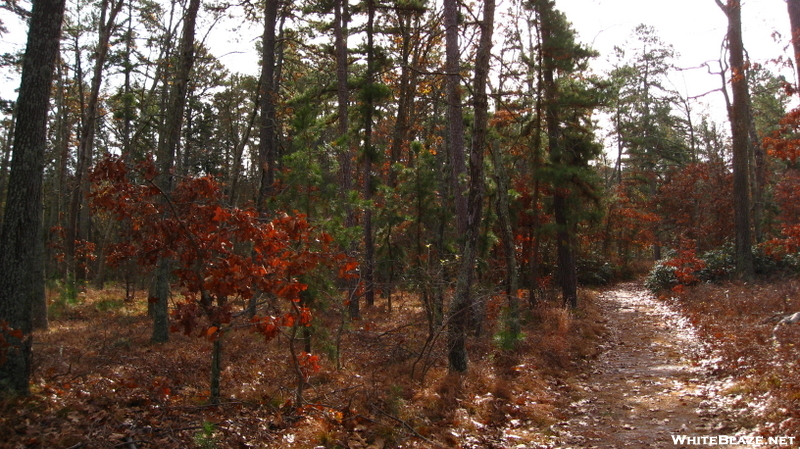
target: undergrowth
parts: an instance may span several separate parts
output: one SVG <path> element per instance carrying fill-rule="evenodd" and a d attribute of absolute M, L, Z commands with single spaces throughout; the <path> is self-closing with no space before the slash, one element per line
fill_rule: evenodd
<path fill-rule="evenodd" d="M 292 404 L 295 376 L 286 349 L 288 334 L 269 342 L 243 328 L 226 333 L 222 379 L 223 402 L 208 406 L 209 353 L 211 341 L 173 333 L 168 343 L 156 345 L 149 342 L 150 326 L 144 297 L 124 302 L 124 289 L 114 287 L 99 291 L 88 288 L 52 318 L 50 330 L 35 334 L 32 395 L 26 398 L 6 398 L 0 402 L 0 448 L 117 448 L 121 447 L 198 448 L 208 447 L 305 448 L 507 447 L 546 441 L 550 426 L 563 418 L 560 411 L 569 400 L 571 378 L 579 373 L 584 360 L 594 357 L 604 328 L 591 291 L 581 291 L 579 310 L 569 312 L 554 301 L 541 301 L 534 307 L 524 306 L 521 316 L 523 338 L 511 341 L 503 335 L 502 314 L 486 317 L 480 334 L 468 340 L 471 368 L 466 375 L 447 374 L 444 333 L 436 333 L 432 350 L 422 353 L 429 332 L 420 299 L 407 291 L 392 298 L 392 313 L 387 313 L 385 298 L 364 311 L 362 319 L 345 327 L 336 355 L 330 351 L 340 318 L 335 312 L 317 318 L 317 331 L 311 346 L 321 357 L 321 370 L 309 377 L 304 404 Z"/>
<path fill-rule="evenodd" d="M 668 251 L 665 258 L 654 265 L 647 276 L 645 283 L 646 287 L 652 292 L 657 293 L 662 290 L 671 289 L 676 292 L 681 292 L 683 288 L 703 282 L 720 282 L 729 281 L 735 278 L 735 248 L 733 244 L 729 243 L 712 250 L 697 254 L 689 241 L 687 247 L 677 250 Z M 771 277 L 793 275 L 800 273 L 800 253 L 786 253 L 772 250 L 770 246 L 765 244 L 754 246 L 752 250 L 754 270 L 757 275 Z"/>

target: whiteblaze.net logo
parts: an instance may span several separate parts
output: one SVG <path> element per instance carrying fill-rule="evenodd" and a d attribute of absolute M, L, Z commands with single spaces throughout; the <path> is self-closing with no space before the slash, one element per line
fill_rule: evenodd
<path fill-rule="evenodd" d="M 671 435 L 672 439 L 674 445 L 685 445 L 689 446 L 694 445 L 701 446 L 724 445 L 742 445 L 759 446 L 763 445 L 792 446 L 794 443 L 795 437 L 782 436 L 778 437 L 746 436 L 727 436 L 723 435 L 713 436 L 699 436 L 677 435 Z"/>

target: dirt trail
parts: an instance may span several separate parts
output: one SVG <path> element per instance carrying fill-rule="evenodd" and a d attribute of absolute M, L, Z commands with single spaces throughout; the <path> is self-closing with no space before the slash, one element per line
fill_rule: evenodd
<path fill-rule="evenodd" d="M 570 405 L 569 418 L 555 426 L 557 448 L 674 448 L 699 446 L 674 443 L 672 435 L 682 435 L 694 437 L 734 435 L 738 432 L 727 419 L 719 394 L 720 384 L 707 374 L 708 353 L 689 322 L 666 304 L 657 300 L 638 284 L 626 284 L 603 294 L 599 300 L 610 331 L 603 352 L 578 384 L 578 399 Z M 742 448 L 751 446 L 725 444 L 724 448 Z M 702 447 L 714 447 L 705 443 Z"/>

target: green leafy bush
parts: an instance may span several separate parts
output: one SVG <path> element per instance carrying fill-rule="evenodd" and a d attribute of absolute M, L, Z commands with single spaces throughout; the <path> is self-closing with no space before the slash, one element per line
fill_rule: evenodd
<path fill-rule="evenodd" d="M 726 243 L 718 248 L 702 253 L 698 258 L 704 262 L 705 267 L 695 274 L 701 281 L 712 282 L 731 278 L 735 272 L 735 249 L 734 245 L 730 243 Z"/>
<path fill-rule="evenodd" d="M 609 284 L 614 279 L 614 270 L 612 264 L 598 254 L 592 253 L 580 258 L 576 262 L 577 274 L 578 282 L 583 285 L 596 286 Z"/>
<path fill-rule="evenodd" d="M 655 264 L 646 278 L 645 284 L 648 289 L 654 292 L 674 288 L 679 285 L 690 285 L 697 282 L 717 282 L 732 279 L 736 272 L 735 246 L 731 243 L 726 243 L 718 248 L 707 251 L 696 257 L 690 257 L 686 251 L 677 252 L 671 252 L 669 257 Z M 753 246 L 754 269 L 757 275 L 783 275 L 800 273 L 800 253 L 788 253 L 782 254 L 771 251 L 763 245 Z"/>
<path fill-rule="evenodd" d="M 645 285 L 647 289 L 654 293 L 671 288 L 679 284 L 675 273 L 675 267 L 665 264 L 666 259 L 656 263 L 651 270 L 645 281 Z"/>
<path fill-rule="evenodd" d="M 793 274 L 800 273 L 800 253 L 794 252 L 785 253 L 772 250 L 767 244 L 755 246 L 753 251 L 755 272 L 760 275 Z"/>

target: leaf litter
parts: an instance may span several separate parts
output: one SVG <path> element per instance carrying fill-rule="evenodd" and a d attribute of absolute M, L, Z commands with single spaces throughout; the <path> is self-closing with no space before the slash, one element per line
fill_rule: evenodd
<path fill-rule="evenodd" d="M 773 367 L 777 356 L 788 358 L 798 353 L 790 343 L 795 328 L 781 328 L 776 336 L 783 344 L 758 353 L 743 343 L 769 342 L 775 322 L 762 326 L 765 337 L 747 337 L 743 331 L 731 345 L 725 332 L 709 326 L 705 317 L 718 315 L 720 304 L 701 306 L 701 302 L 667 297 L 656 299 L 637 284 L 625 284 L 601 293 L 582 290 L 580 310 L 570 312 L 553 301 L 542 301 L 527 314 L 523 324 L 526 337 L 514 350 L 501 349 L 493 338 L 500 328 L 500 316 L 492 310 L 494 298 L 485 298 L 488 316 L 481 336 L 471 338 L 472 369 L 466 376 L 448 376 L 443 338 L 426 353 L 421 353 L 427 332 L 421 300 L 406 292 L 395 298 L 391 315 L 382 303 L 364 310 L 364 318 L 343 332 L 338 361 L 321 349 L 321 371 L 311 376 L 306 387 L 307 402 L 301 409 L 292 404 L 294 374 L 287 359 L 285 336 L 270 344 L 248 332 L 231 332 L 226 338 L 223 392 L 227 399 L 217 406 L 207 406 L 209 341 L 173 333 L 167 345 L 149 344 L 149 321 L 144 312 L 144 301 L 121 304 L 108 310 L 97 305 L 112 296 L 125 297 L 114 289 L 89 293 L 80 305 L 62 310 L 49 331 L 37 335 L 32 397 L 0 402 L 0 447 L 5 448 L 325 448 L 369 449 L 458 447 L 464 449 L 634 447 L 675 447 L 669 435 L 793 435 L 796 413 L 790 407 L 800 394 L 778 394 L 744 366 L 761 366 L 751 358 L 767 354 Z M 329 312 L 318 325 L 333 330 L 341 318 Z M 333 343 L 320 333 L 317 346 Z M 774 311 L 768 307 L 752 320 Z"/>

